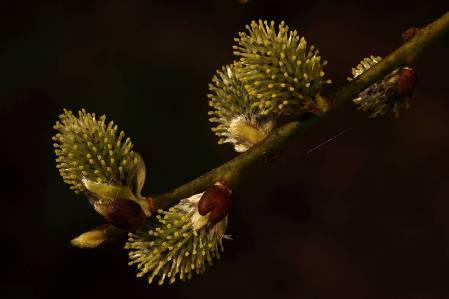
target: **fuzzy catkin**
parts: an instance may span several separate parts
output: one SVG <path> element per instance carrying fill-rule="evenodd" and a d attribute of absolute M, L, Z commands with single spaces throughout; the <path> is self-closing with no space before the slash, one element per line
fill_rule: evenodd
<path fill-rule="evenodd" d="M 370 117 L 373 118 L 386 115 L 389 111 L 393 112 L 396 117 L 398 117 L 401 110 L 407 110 L 410 106 L 409 96 L 399 96 L 399 83 L 401 71 L 408 67 L 398 67 L 383 78 L 362 91 L 352 100 L 359 110 L 370 113 Z M 363 59 L 352 71 L 353 78 L 348 78 L 349 81 L 356 79 L 382 60 L 381 56 L 371 56 Z"/>
<path fill-rule="evenodd" d="M 272 113 L 285 115 L 298 114 L 309 112 L 316 113 L 314 98 L 320 91 L 323 85 L 332 81 L 323 79 L 326 73 L 322 70 L 328 61 L 322 61 L 318 50 L 313 46 L 308 47 L 304 37 L 300 37 L 297 31 L 291 31 L 285 23 L 281 22 L 276 30 L 274 21 L 269 22 L 260 20 L 258 22 L 254 21 L 246 27 L 249 33 L 243 32 L 239 33 L 239 37 L 235 39 L 234 54 L 240 57 L 240 61 L 237 70 L 238 77 L 242 82 L 249 95 L 257 99 L 254 104 L 263 110 L 264 115 Z"/>
<path fill-rule="evenodd" d="M 274 126 L 273 118 L 265 114 L 265 108 L 257 106 L 257 101 L 255 97 L 249 95 L 242 83 L 236 76 L 235 70 L 236 66 L 235 63 L 224 67 L 216 73 L 212 79 L 212 83 L 209 86 L 210 93 L 208 94 L 210 110 L 209 113 L 210 116 L 209 121 L 217 125 L 211 129 L 219 138 L 218 144 L 227 143 L 232 143 L 237 152 L 243 152 L 262 140 L 270 133 Z"/>
<path fill-rule="evenodd" d="M 95 114 L 89 113 L 82 109 L 76 117 L 71 111 L 65 110 L 60 116 L 54 127 L 59 132 L 53 137 L 55 152 L 57 156 L 56 162 L 59 172 L 66 183 L 71 185 L 71 189 L 77 193 L 86 190 L 83 180 L 88 180 L 93 182 L 104 183 L 119 185 L 125 185 L 129 183 L 132 178 L 136 176 L 135 169 L 141 161 L 140 156 L 132 151 L 133 145 L 130 138 L 126 138 L 123 130 L 118 133 L 118 128 L 113 121 L 106 123 L 106 116 L 101 116 L 97 119 Z"/>
<path fill-rule="evenodd" d="M 166 281 L 172 283 L 179 279 L 184 281 L 191 278 L 194 273 L 199 274 L 203 273 L 208 265 L 212 265 L 214 259 L 220 258 L 220 253 L 224 250 L 222 240 L 225 236 L 227 224 L 227 217 L 215 224 L 208 223 L 208 216 L 201 216 L 198 212 L 198 204 L 203 192 L 182 200 L 168 211 L 158 210 L 157 222 L 153 223 L 148 229 L 129 234 L 129 239 L 125 246 L 129 251 L 130 265 L 136 264 L 139 271 L 138 277 L 148 276 L 148 280 L 150 284 L 156 279 L 159 285 Z"/>

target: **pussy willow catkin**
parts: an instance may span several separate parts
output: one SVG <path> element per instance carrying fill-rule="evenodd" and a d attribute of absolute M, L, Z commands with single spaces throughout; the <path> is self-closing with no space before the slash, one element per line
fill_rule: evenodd
<path fill-rule="evenodd" d="M 129 239 L 125 246 L 129 251 L 130 265 L 136 264 L 139 270 L 138 277 L 148 276 L 149 284 L 157 279 L 158 284 L 162 284 L 166 281 L 172 283 L 177 279 L 184 280 L 190 279 L 194 273 L 199 274 L 204 272 L 208 264 L 212 265 L 214 259 L 218 259 L 224 248 L 222 241 L 225 236 L 227 224 L 227 216 L 220 221 L 214 224 L 208 222 L 208 216 L 201 216 L 198 211 L 198 204 L 203 192 L 182 200 L 167 211 L 160 210 L 157 216 L 157 222 L 149 225 L 148 229 L 129 234 Z"/>
<path fill-rule="evenodd" d="M 279 24 L 278 29 L 275 28 L 275 22 L 259 21 L 253 21 L 250 26 L 246 26 L 248 33 L 240 33 L 239 38 L 235 38 L 234 54 L 240 57 L 239 61 L 224 67 L 214 76 L 210 85 L 209 104 L 212 108 L 209 113 L 210 121 L 218 125 L 212 129 L 220 138 L 219 143 L 232 143 L 236 151 L 243 152 L 266 138 L 273 129 L 277 120 L 282 116 L 291 115 L 299 115 L 307 113 L 321 114 L 328 110 L 329 105 L 319 94 L 323 85 L 332 81 L 324 79 L 323 67 L 327 62 L 322 60 L 314 46 L 307 47 L 306 40 L 298 35 L 297 31 L 291 31 L 283 22 Z"/>
<path fill-rule="evenodd" d="M 325 73 L 323 69 L 328 61 L 322 61 L 318 50 L 313 46 L 308 47 L 305 38 L 300 36 L 296 30 L 292 31 L 284 22 L 279 23 L 277 30 L 274 21 L 269 22 L 260 20 L 258 22 L 254 21 L 246 27 L 248 32 L 239 32 L 239 37 L 235 39 L 234 54 L 241 58 L 237 68 L 238 77 L 242 82 L 248 93 L 256 98 L 255 104 L 264 109 L 264 114 L 272 113 L 285 115 L 309 112 L 319 112 L 320 107 L 316 107 L 315 97 L 320 91 L 323 85 L 332 81 L 324 79 Z"/>
<path fill-rule="evenodd" d="M 212 128 L 216 135 L 220 137 L 219 143 L 232 143 L 237 152 L 244 152 L 253 145 L 261 141 L 270 133 L 274 126 L 274 122 L 273 118 L 266 114 L 264 107 L 259 107 L 257 100 L 246 91 L 241 81 L 237 79 L 235 71 L 235 63 L 224 67 L 213 77 L 212 82 L 209 86 L 210 92 L 208 95 L 209 99 L 209 104 L 212 109 L 208 112 L 211 116 L 209 120 L 218 125 Z"/>
<path fill-rule="evenodd" d="M 413 69 L 406 67 L 399 67 L 384 77 L 384 78 L 373 84 L 358 94 L 358 96 L 352 101 L 359 107 L 357 109 L 370 113 L 370 117 L 384 116 L 391 111 L 398 117 L 401 110 L 409 109 L 410 103 L 409 99 L 415 84 L 415 75 Z M 378 56 L 371 56 L 363 59 L 352 71 L 353 78 L 348 78 L 348 80 L 352 80 L 356 79 L 372 67 L 381 61 L 382 58 Z"/>
<path fill-rule="evenodd" d="M 107 209 L 115 199 L 126 200 L 131 200 L 139 204 L 146 215 L 150 214 L 148 204 L 140 194 L 145 180 L 145 164 L 139 154 L 133 151 L 133 145 L 130 138 L 126 138 L 123 131 L 118 132 L 118 127 L 113 121 L 107 122 L 104 115 L 97 118 L 95 114 L 80 110 L 77 116 L 70 111 L 66 110 L 60 116 L 54 127 L 58 133 L 53 137 L 57 166 L 63 179 L 76 193 L 83 192 L 88 196 L 89 200 L 100 214 L 105 215 Z"/>

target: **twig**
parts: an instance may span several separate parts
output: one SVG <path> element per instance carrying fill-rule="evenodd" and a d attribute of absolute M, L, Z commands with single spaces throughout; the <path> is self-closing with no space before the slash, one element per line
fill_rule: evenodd
<path fill-rule="evenodd" d="M 323 118 L 325 116 L 312 116 L 305 120 L 290 122 L 277 129 L 273 132 L 262 142 L 249 150 L 218 167 L 195 179 L 183 185 L 165 193 L 153 196 L 153 202 L 155 210 L 160 209 L 167 209 L 176 204 L 182 199 L 192 195 L 203 191 L 210 186 L 219 181 L 223 181 L 232 186 L 238 182 L 241 173 L 260 159 L 276 152 L 280 149 L 292 138 L 296 135 L 304 133 L 307 128 Z M 324 96 L 332 100 L 337 106 L 350 101 L 359 93 L 363 90 L 379 80 L 392 71 L 400 66 L 411 65 L 422 52 L 432 44 L 442 38 L 449 33 L 449 11 L 437 20 L 418 31 L 415 36 L 356 79 L 342 87 Z M 127 232 L 115 228 L 110 225 L 106 239 L 114 239 L 122 236 Z"/>

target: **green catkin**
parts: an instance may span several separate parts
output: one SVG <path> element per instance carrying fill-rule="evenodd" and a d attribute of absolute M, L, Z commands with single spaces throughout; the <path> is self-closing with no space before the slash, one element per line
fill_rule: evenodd
<path fill-rule="evenodd" d="M 85 191 L 85 187 L 82 182 L 84 178 L 94 182 L 115 184 L 120 185 L 126 185 L 133 174 L 133 168 L 139 163 L 141 158 L 132 150 L 133 145 L 130 139 L 125 137 L 125 133 L 121 130 L 118 134 L 118 128 L 113 121 L 106 123 L 106 116 L 101 116 L 97 119 L 95 114 L 89 113 L 82 109 L 76 117 L 71 111 L 65 110 L 56 123 L 54 127 L 58 132 L 53 138 L 57 165 L 59 172 L 66 183 L 70 185 L 75 192 Z"/>
<path fill-rule="evenodd" d="M 104 115 L 97 118 L 95 114 L 89 113 L 82 109 L 76 117 L 71 111 L 66 110 L 59 116 L 60 120 L 55 123 L 54 128 L 57 132 L 53 137 L 57 167 L 63 179 L 75 193 L 85 193 L 96 210 L 104 216 L 107 206 L 118 198 L 132 200 L 139 204 L 148 217 L 150 214 L 149 205 L 141 194 L 142 187 L 145 181 L 145 163 L 139 154 L 133 151 L 133 145 L 130 138 L 126 138 L 124 131 L 118 131 L 118 127 L 113 121 L 107 122 Z"/>
<path fill-rule="evenodd" d="M 212 82 L 209 86 L 210 93 L 208 94 L 210 110 L 209 113 L 210 117 L 208 121 L 218 124 L 211 130 L 220 138 L 218 144 L 229 143 L 233 144 L 236 151 L 241 152 L 245 151 L 255 144 L 261 141 L 270 133 L 274 126 L 274 122 L 272 117 L 266 115 L 265 108 L 254 105 L 257 101 L 255 97 L 249 95 L 241 82 L 237 79 L 235 71 L 235 63 L 224 67 L 217 71 L 216 75 L 212 78 Z"/>
<path fill-rule="evenodd" d="M 235 40 L 237 44 L 233 46 L 235 55 L 241 57 L 237 69 L 237 74 L 250 96 L 256 98 L 253 105 L 262 109 L 265 115 L 272 113 L 280 115 L 302 114 L 307 112 L 319 114 L 323 112 L 315 101 L 315 97 L 320 91 L 324 84 L 330 84 L 331 80 L 325 80 L 323 68 L 328 61 L 322 61 L 318 50 L 313 46 L 308 47 L 304 37 L 300 37 L 297 31 L 290 31 L 288 26 L 282 21 L 276 31 L 274 21 L 269 22 L 260 20 L 258 22 L 254 21 L 246 27 L 249 33 L 241 32 Z"/>
<path fill-rule="evenodd" d="M 222 240 L 225 236 L 227 224 L 227 217 L 215 224 L 208 223 L 208 217 L 200 215 L 197 210 L 198 203 L 203 193 L 201 193 L 182 200 L 176 205 L 167 211 L 159 210 L 156 222 L 149 226 L 147 230 L 142 230 L 135 233 L 130 233 L 125 248 L 129 250 L 130 265 L 136 264 L 139 271 L 138 277 L 147 276 L 149 284 L 155 281 L 160 285 L 166 282 L 172 283 L 179 279 L 183 281 L 191 278 L 194 273 L 199 274 L 203 273 L 208 265 L 212 265 L 214 259 L 220 258 L 220 253 L 224 250 Z"/>
<path fill-rule="evenodd" d="M 373 66 L 382 60 L 383 59 L 379 56 L 375 56 L 371 55 L 370 57 L 367 57 L 360 61 L 358 65 L 354 68 L 352 68 L 352 78 L 348 78 L 349 82 L 350 81 L 358 77 L 364 73 Z"/>
<path fill-rule="evenodd" d="M 401 110 L 405 110 L 410 107 L 410 103 L 408 97 L 402 96 L 398 96 L 399 75 L 402 68 L 401 67 L 394 70 L 382 79 L 367 88 L 358 94 L 358 95 L 353 101 L 359 110 L 370 113 L 370 117 L 374 118 L 379 116 L 383 116 L 392 111 L 397 118 Z M 356 79 L 383 59 L 379 56 L 371 56 L 363 59 L 356 67 L 352 69 L 352 78 L 348 78 L 349 81 Z"/>

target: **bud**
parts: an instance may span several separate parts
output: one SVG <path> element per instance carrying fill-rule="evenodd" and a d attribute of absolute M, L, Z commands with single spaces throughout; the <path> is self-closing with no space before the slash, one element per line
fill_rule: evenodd
<path fill-rule="evenodd" d="M 224 184 L 219 182 L 212 186 L 207 189 L 203 194 L 199 202 L 198 207 L 198 211 L 200 215 L 204 216 L 208 215 L 209 219 L 209 222 L 214 223 L 218 222 L 228 215 L 231 204 L 231 195 L 232 191 Z"/>
<path fill-rule="evenodd" d="M 157 279 L 159 284 L 163 284 L 166 280 L 172 283 L 178 278 L 183 281 L 191 278 L 194 273 L 201 274 L 206 270 L 207 264 L 211 265 L 214 259 L 218 259 L 223 249 L 222 239 L 226 237 L 227 216 L 215 223 L 211 220 L 212 211 L 203 216 L 199 211 L 199 202 L 203 197 L 203 204 L 208 200 L 204 201 L 205 192 L 182 200 L 167 211 L 159 210 L 160 214 L 156 216 L 157 223 L 150 224 L 146 230 L 142 230 L 129 234 L 129 239 L 125 246 L 129 251 L 130 265 L 136 264 L 140 271 L 136 276 L 141 277 L 147 274 L 149 283 Z M 207 197 L 211 196 L 213 192 L 221 193 L 214 188 Z"/>
<path fill-rule="evenodd" d="M 105 242 L 108 238 L 109 232 L 112 228 L 110 224 L 106 224 L 99 226 L 94 229 L 84 233 L 77 237 L 71 240 L 71 244 L 76 247 L 83 248 L 95 248 L 99 246 Z"/>
<path fill-rule="evenodd" d="M 402 33 L 402 39 L 404 43 L 409 41 L 412 38 L 418 33 L 420 29 L 416 27 L 411 27 Z"/>
<path fill-rule="evenodd" d="M 131 200 L 123 199 L 117 199 L 107 206 L 105 213 L 105 219 L 116 227 L 122 229 L 129 231 L 134 231 L 140 228 L 145 224 L 146 220 L 146 216 L 140 207 L 137 203 Z"/>
<path fill-rule="evenodd" d="M 411 94 L 416 84 L 416 76 L 414 70 L 409 67 L 399 67 L 380 80 L 359 93 L 358 97 L 352 100 L 360 110 L 371 112 L 370 117 L 382 116 L 391 110 L 398 118 L 400 110 L 409 108 L 410 104 L 408 98 Z M 361 61 L 357 67 L 352 69 L 353 78 L 348 78 L 348 80 L 352 80 L 361 75 L 381 60 L 381 57 L 376 57 L 372 56 Z"/>

